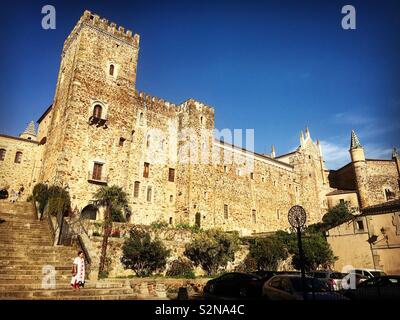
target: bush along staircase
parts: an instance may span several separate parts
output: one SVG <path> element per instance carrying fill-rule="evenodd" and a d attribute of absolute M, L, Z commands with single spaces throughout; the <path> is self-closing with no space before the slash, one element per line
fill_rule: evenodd
<path fill-rule="evenodd" d="M 47 219 L 38 220 L 34 204 L 29 202 L 19 202 L 13 203 L 0 201 L 0 300 L 13 300 L 17 299 L 30 300 L 42 299 L 47 300 L 108 300 L 133 299 L 137 297 L 132 288 L 121 281 L 103 280 L 86 280 L 85 287 L 77 291 L 73 291 L 70 285 L 72 265 L 73 259 L 77 256 L 78 246 L 53 246 L 53 236 Z"/>

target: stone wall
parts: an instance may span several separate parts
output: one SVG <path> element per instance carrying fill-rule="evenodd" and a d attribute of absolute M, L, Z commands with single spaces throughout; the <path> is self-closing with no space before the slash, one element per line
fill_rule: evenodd
<path fill-rule="evenodd" d="M 5 188 L 8 190 L 10 198 L 12 194 L 12 190 L 18 192 L 21 187 L 24 187 L 24 191 L 20 199 L 24 201 L 31 192 L 32 184 L 31 180 L 36 161 L 36 154 L 37 142 L 30 140 L 0 135 L 0 149 L 5 149 L 5 156 L 4 160 L 0 161 L 0 188 Z M 22 154 L 20 163 L 15 163 L 16 153 L 21 152 Z"/>

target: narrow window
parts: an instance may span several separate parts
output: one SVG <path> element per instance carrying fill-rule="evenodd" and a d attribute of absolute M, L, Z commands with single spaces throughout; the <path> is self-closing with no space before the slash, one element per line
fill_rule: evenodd
<path fill-rule="evenodd" d="M 114 66 L 112 63 L 109 68 L 109 75 L 114 76 Z"/>
<path fill-rule="evenodd" d="M 357 226 L 358 230 L 363 231 L 364 229 L 363 221 L 359 220 L 357 222 Z"/>
<path fill-rule="evenodd" d="M 146 162 L 144 164 L 144 169 L 143 176 L 144 178 L 148 178 L 149 176 L 149 174 L 150 164 Z"/>
<path fill-rule="evenodd" d="M 96 180 L 101 181 L 102 173 L 103 164 L 99 163 L 94 163 L 92 177 L 93 180 Z"/>
<path fill-rule="evenodd" d="M 152 200 L 152 187 L 150 186 L 148 186 L 147 191 L 147 202 L 151 202 Z"/>
<path fill-rule="evenodd" d="M 171 216 L 169 219 L 169 224 L 172 225 L 173 223 L 173 219 Z"/>
<path fill-rule="evenodd" d="M 140 183 L 139 181 L 135 181 L 134 186 L 134 198 L 138 198 L 139 196 Z"/>
<path fill-rule="evenodd" d="M 126 139 L 122 137 L 120 137 L 119 142 L 119 146 L 123 146 Z"/>
<path fill-rule="evenodd" d="M 94 106 L 93 113 L 93 117 L 99 119 L 100 119 L 102 115 L 102 107 L 98 104 Z"/>
<path fill-rule="evenodd" d="M 0 161 L 4 161 L 5 157 L 6 151 L 5 149 L 0 149 Z"/>
<path fill-rule="evenodd" d="M 150 142 L 151 136 L 149 135 L 147 135 L 147 139 L 145 140 L 147 140 L 146 145 L 148 149 L 150 146 Z"/>
<path fill-rule="evenodd" d="M 254 177 L 254 173 L 252 171 L 250 174 L 250 177 L 253 181 Z"/>
<path fill-rule="evenodd" d="M 17 163 L 21 163 L 22 157 L 22 152 L 18 152 L 20 151 L 16 152 L 15 158 L 14 162 Z"/>
<path fill-rule="evenodd" d="M 252 221 L 255 225 L 257 221 L 257 219 L 256 210 L 253 209 L 252 212 Z"/>
<path fill-rule="evenodd" d="M 208 195 L 207 192 L 204 192 L 204 199 L 208 200 L 206 199 L 208 199 Z"/>
<path fill-rule="evenodd" d="M 203 125 L 203 116 L 201 116 L 200 119 L 200 124 Z"/>
<path fill-rule="evenodd" d="M 277 218 L 279 221 L 280 217 L 280 209 L 276 209 Z"/>
<path fill-rule="evenodd" d="M 169 200 L 171 204 L 173 201 L 173 195 L 170 195 Z"/>
<path fill-rule="evenodd" d="M 143 125 L 144 121 L 144 116 L 142 111 L 139 116 L 139 124 L 142 125 Z"/>
<path fill-rule="evenodd" d="M 174 182 L 175 173 L 175 169 L 171 168 L 169 168 L 169 172 L 168 181 L 170 182 Z"/>
<path fill-rule="evenodd" d="M 227 166 L 225 164 L 224 169 L 224 173 L 227 173 L 228 169 L 227 171 Z"/>
<path fill-rule="evenodd" d="M 263 176 L 262 178 L 262 182 L 265 182 L 265 178 Z"/>
<path fill-rule="evenodd" d="M 229 214 L 228 209 L 228 205 L 226 204 L 224 204 L 224 219 L 228 219 Z"/>
<path fill-rule="evenodd" d="M 202 227 L 201 226 L 201 216 L 200 212 L 197 212 L 195 215 L 195 226 L 198 228 Z"/>

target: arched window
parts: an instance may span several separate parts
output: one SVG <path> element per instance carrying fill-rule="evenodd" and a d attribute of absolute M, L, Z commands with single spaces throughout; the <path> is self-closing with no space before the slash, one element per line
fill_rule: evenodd
<path fill-rule="evenodd" d="M 102 107 L 98 104 L 97 103 L 94 107 L 93 112 L 93 117 L 96 118 L 100 119 L 102 115 Z"/>
<path fill-rule="evenodd" d="M 14 162 L 17 163 L 21 163 L 22 157 L 22 152 L 18 152 L 20 151 L 16 152 L 15 158 Z"/>
<path fill-rule="evenodd" d="M 200 119 L 200 124 L 203 125 L 203 116 L 201 116 Z"/>
<path fill-rule="evenodd" d="M 114 70 L 115 68 L 113 64 L 111 64 L 109 68 L 109 75 L 114 76 Z"/>
<path fill-rule="evenodd" d="M 144 115 L 142 111 L 139 115 L 139 124 L 142 125 L 144 124 Z"/>
<path fill-rule="evenodd" d="M 6 151 L 5 149 L 0 149 L 0 161 L 4 161 L 5 157 Z"/>

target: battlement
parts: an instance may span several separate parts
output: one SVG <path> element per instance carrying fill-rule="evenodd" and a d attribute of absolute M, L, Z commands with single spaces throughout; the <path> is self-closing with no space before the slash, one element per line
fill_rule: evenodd
<path fill-rule="evenodd" d="M 190 106 L 194 106 L 198 111 L 205 112 L 209 112 L 214 113 L 214 108 L 210 106 L 196 100 L 192 98 L 190 98 L 178 106 L 178 112 L 188 112 Z"/>
<path fill-rule="evenodd" d="M 66 39 L 64 43 L 64 52 L 76 36 L 81 28 L 85 25 L 106 33 L 120 40 L 128 43 L 138 48 L 140 37 L 138 34 L 133 34 L 132 30 L 127 30 L 122 26 L 118 26 L 113 22 L 109 23 L 108 19 L 102 18 L 96 14 L 91 13 L 90 11 L 86 10 L 81 17 L 70 34 Z"/>
<path fill-rule="evenodd" d="M 143 102 L 148 110 L 154 109 L 154 110 L 171 112 L 175 112 L 177 111 L 176 106 L 176 104 L 170 102 L 155 96 L 152 96 L 144 92 L 141 92 L 135 91 L 135 94 L 137 98 Z"/>

